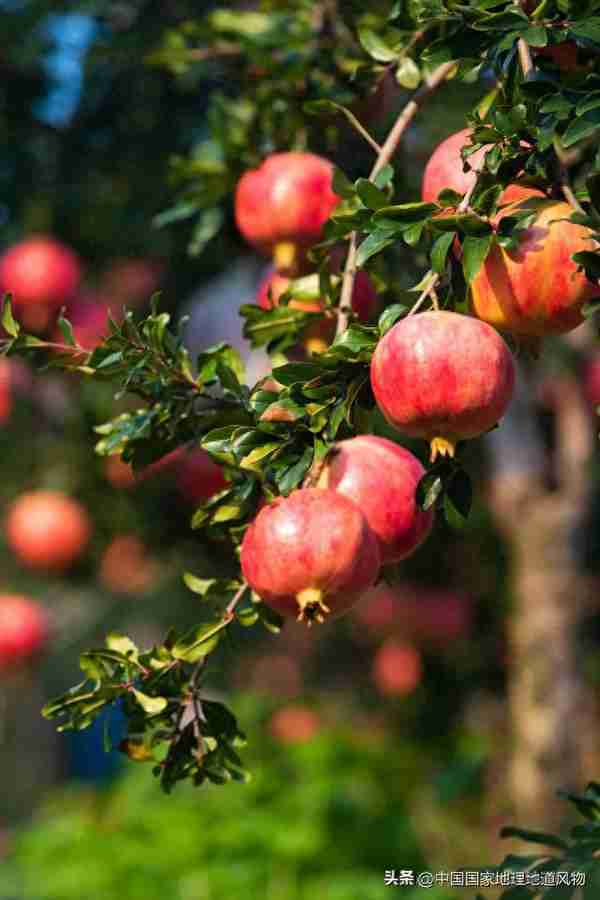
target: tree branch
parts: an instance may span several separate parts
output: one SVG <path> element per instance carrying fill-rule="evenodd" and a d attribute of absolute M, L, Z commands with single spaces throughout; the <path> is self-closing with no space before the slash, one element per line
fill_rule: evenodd
<path fill-rule="evenodd" d="M 388 135 L 380 151 L 369 176 L 369 181 L 374 181 L 378 173 L 389 163 L 395 152 L 405 131 L 419 109 L 429 97 L 449 75 L 454 66 L 454 62 L 449 62 L 441 65 L 434 71 L 401 112 Z M 349 321 L 356 268 L 357 235 L 354 231 L 350 237 L 349 247 L 343 274 L 341 294 L 338 313 L 337 330 L 338 335 L 344 332 L 348 326 Z"/>

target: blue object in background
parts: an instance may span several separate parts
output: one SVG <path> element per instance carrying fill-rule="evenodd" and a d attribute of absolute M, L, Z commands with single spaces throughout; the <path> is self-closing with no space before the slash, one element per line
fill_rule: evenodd
<path fill-rule="evenodd" d="M 52 43 L 52 48 L 45 58 L 45 70 L 52 84 L 45 98 L 37 103 L 34 108 L 35 113 L 42 121 L 57 127 L 66 126 L 74 115 L 79 104 L 83 82 L 83 65 L 85 56 L 98 31 L 98 24 L 92 17 L 81 13 L 69 13 L 61 15 L 55 13 L 47 18 L 43 35 Z"/>
<path fill-rule="evenodd" d="M 105 782 L 115 777 L 121 768 L 123 756 L 116 748 L 109 752 L 104 751 L 104 737 L 106 728 L 110 735 L 113 747 L 117 747 L 125 732 L 125 718 L 119 705 L 115 704 L 104 710 L 89 728 L 82 731 L 65 733 L 67 740 L 67 755 L 68 777 L 94 783 Z"/>

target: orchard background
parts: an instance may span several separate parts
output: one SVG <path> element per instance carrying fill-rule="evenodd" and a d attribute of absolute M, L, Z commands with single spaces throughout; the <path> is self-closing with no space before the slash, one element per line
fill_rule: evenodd
<path fill-rule="evenodd" d="M 14 295 L 4 303 L 1 370 L 0 823 L 0 900 L 93 900 L 275 898 L 380 898 L 392 890 L 443 900 L 476 893 L 440 885 L 428 891 L 384 885 L 385 870 L 446 871 L 492 865 L 534 837 L 534 856 L 508 857 L 506 867 L 587 870 L 586 898 L 597 897 L 598 787 L 575 800 L 573 811 L 556 790 L 579 791 L 600 774 L 598 548 L 600 538 L 596 407 L 600 394 L 594 303 L 599 269 L 594 241 L 566 247 L 570 215 L 589 239 L 599 230 L 600 16 L 593 2 L 516 4 L 496 0 L 357 3 L 314 2 L 213 3 L 46 3 L 0 2 L 0 289 Z M 323 491 L 336 468 L 330 445 L 369 432 L 408 448 L 429 471 L 415 495 L 434 527 L 414 554 L 385 567 L 384 578 L 339 620 L 309 602 L 316 623 L 283 621 L 245 585 L 234 549 L 266 500 L 298 490 Z M 499 258 L 502 285 L 525 239 L 542 263 L 519 284 L 544 306 L 532 327 L 514 309 L 499 323 L 516 363 L 516 388 L 496 397 L 501 426 L 430 463 L 426 443 L 390 426 L 373 400 L 368 369 L 377 345 L 428 309 L 452 310 L 469 329 L 485 316 L 485 292 L 477 280 Z M 239 178 L 275 153 L 314 153 L 336 165 L 313 196 L 331 198 L 320 229 L 299 252 L 298 242 L 260 237 L 250 242 L 240 212 Z M 459 338 L 440 342 L 459 387 L 494 381 L 475 345 Z M 457 156 L 465 134 L 428 195 L 422 172 L 440 142 L 466 128 L 474 129 L 474 169 Z M 20 279 L 11 253 L 40 234 L 47 243 L 33 245 L 36 287 Z M 516 183 L 535 190 L 498 222 L 503 189 Z M 575 297 L 566 275 L 575 248 L 589 281 Z M 510 897 L 581 896 L 573 888 L 521 891 Z M 284 282 L 280 296 L 264 286 L 273 257 Z M 589 822 L 565 839 L 578 811 Z M 260 186 L 258 210 L 268 209 L 268 188 Z M 508 829 L 514 823 L 564 837 Z M 567 293 L 572 308 L 556 312 Z"/>

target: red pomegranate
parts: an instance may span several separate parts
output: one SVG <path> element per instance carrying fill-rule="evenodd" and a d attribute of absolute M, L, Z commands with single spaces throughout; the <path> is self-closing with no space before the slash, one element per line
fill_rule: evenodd
<path fill-rule="evenodd" d="M 462 148 L 470 143 L 471 130 L 466 128 L 448 137 L 436 147 L 425 168 L 422 181 L 422 199 L 426 202 L 436 202 L 440 192 L 445 189 L 451 189 L 461 194 L 466 193 L 474 185 L 479 170 L 489 147 L 482 147 L 468 158 L 469 170 L 465 172 L 461 154 Z"/>
<path fill-rule="evenodd" d="M 81 277 L 81 268 L 77 257 L 71 249 L 62 243 L 49 237 L 38 236 L 27 239 L 9 248 L 0 258 L 0 292 L 12 293 L 17 307 L 39 304 L 49 306 L 59 306 L 71 298 L 78 287 Z"/>
<path fill-rule="evenodd" d="M 434 512 L 421 510 L 416 503 L 416 488 L 425 470 L 417 458 L 406 449 L 385 438 L 369 435 L 352 438 L 337 444 L 327 460 L 318 481 L 319 486 L 333 489 L 354 501 L 361 510 L 372 530 L 379 540 L 383 564 L 396 562 L 412 554 L 430 533 Z"/>
<path fill-rule="evenodd" d="M 341 614 L 353 606 L 363 592 L 375 582 L 381 562 L 378 542 L 357 505 L 339 493 L 324 489 L 304 489 L 295 491 L 288 498 L 278 498 L 261 510 L 245 534 L 241 550 L 242 572 L 249 585 L 265 602 L 284 616 L 320 622 L 328 614 Z"/>
<path fill-rule="evenodd" d="M 358 319 L 363 322 L 369 321 L 374 315 L 377 309 L 377 294 L 369 276 L 364 270 L 359 270 L 355 277 L 352 298 L 352 308 Z M 257 298 L 258 305 L 263 309 L 267 310 L 279 306 L 279 300 L 289 287 L 292 279 L 273 271 L 264 278 L 259 287 Z M 324 307 L 323 301 L 319 298 L 293 299 L 288 304 L 290 308 L 308 312 L 320 312 Z M 335 332 L 335 322 L 333 322 L 333 332 Z"/>
<path fill-rule="evenodd" d="M 41 650 L 49 637 L 49 623 L 45 610 L 27 596 L 6 594 L 0 596 L 0 671 L 26 661 Z"/>
<path fill-rule="evenodd" d="M 9 509 L 5 524 L 5 530 L 8 544 L 20 562 L 27 567 L 60 572 L 66 569 L 82 554 L 88 543 L 92 530 L 89 516 L 81 504 L 63 493 L 47 491 L 38 491 L 20 495 Z"/>
<path fill-rule="evenodd" d="M 439 455 L 453 455 L 458 440 L 473 438 L 491 429 L 504 414 L 512 396 L 515 375 L 512 355 L 500 335 L 490 326 L 473 318 L 448 311 L 430 311 L 405 318 L 392 327 L 378 343 L 371 364 L 371 382 L 377 405 L 390 424 L 411 437 L 426 439 L 430 443 L 432 461 Z"/>
<path fill-rule="evenodd" d="M 176 479 L 177 487 L 182 496 L 192 504 L 199 505 L 205 502 L 212 496 L 226 487 L 228 483 L 225 478 L 221 467 L 216 464 L 204 449 L 196 449 L 188 452 L 178 461 Z"/>
<path fill-rule="evenodd" d="M 480 319 L 516 335 L 537 337 L 568 332 L 582 323 L 581 309 L 591 298 L 600 295 L 600 287 L 587 280 L 571 257 L 576 252 L 593 249 L 592 233 L 588 228 L 566 221 L 573 211 L 567 202 L 550 202 L 539 210 L 533 223 L 521 233 L 517 250 L 506 250 L 495 243 L 470 286 L 472 312 Z M 518 203 L 533 196 L 544 197 L 540 192 L 512 185 L 503 196 L 503 202 Z M 501 210 L 495 220 L 496 224 L 516 207 L 511 205 Z"/>
<path fill-rule="evenodd" d="M 402 696 L 412 693 L 422 680 L 422 666 L 420 654 L 413 645 L 395 640 L 388 640 L 378 650 L 373 661 L 372 678 L 378 690 L 385 696 Z"/>
<path fill-rule="evenodd" d="M 328 161 L 310 153 L 288 152 L 272 154 L 256 169 L 247 171 L 238 182 L 235 195 L 235 217 L 238 228 L 247 241 L 261 251 L 269 255 L 274 254 L 277 270 L 288 269 L 293 261 L 292 247 L 306 248 L 320 239 L 323 226 L 340 199 L 332 190 L 333 165 Z"/>
<path fill-rule="evenodd" d="M 269 724 L 269 731 L 274 739 L 284 744 L 304 743 L 310 741 L 318 732 L 320 728 L 320 721 L 318 715 L 307 707 L 299 705 L 288 705 L 274 713 Z"/>

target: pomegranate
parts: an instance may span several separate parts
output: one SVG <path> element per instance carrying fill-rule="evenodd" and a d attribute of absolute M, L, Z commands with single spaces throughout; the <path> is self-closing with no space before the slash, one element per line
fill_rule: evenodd
<path fill-rule="evenodd" d="M 272 154 L 256 169 L 247 171 L 238 182 L 235 195 L 235 215 L 237 226 L 246 240 L 262 252 L 273 256 L 278 270 L 286 270 L 293 266 L 297 248 L 309 247 L 320 239 L 323 226 L 340 199 L 332 190 L 333 165 L 328 161 L 311 153 L 288 152 Z"/>
<path fill-rule="evenodd" d="M 118 455 L 108 456 L 105 461 L 104 466 L 104 475 L 111 486 L 117 489 L 128 489 L 134 486 L 136 481 L 131 465 L 123 461 L 122 457 Z"/>
<path fill-rule="evenodd" d="M 320 723 L 318 715 L 307 707 L 299 705 L 289 705 L 275 712 L 271 718 L 269 725 L 269 730 L 273 738 L 279 742 L 285 744 L 303 743 L 311 740 L 318 732 L 320 728 Z"/>
<path fill-rule="evenodd" d="M 251 588 L 270 606 L 282 615 L 308 621 L 322 621 L 327 614 L 341 614 L 353 606 L 363 592 L 375 582 L 381 562 L 378 542 L 357 505 L 342 495 L 331 490 L 310 488 L 296 491 L 286 498 L 278 498 L 261 510 L 245 534 L 241 550 L 242 572 Z"/>
<path fill-rule="evenodd" d="M 109 333 L 108 319 L 110 308 L 103 300 L 92 295 L 87 295 L 78 298 L 67 306 L 66 317 L 72 325 L 73 334 L 77 343 L 86 350 L 94 350 Z M 58 343 L 63 342 L 62 332 L 57 327 L 54 338 Z M 113 313 L 113 318 L 118 319 L 117 315 Z"/>
<path fill-rule="evenodd" d="M 147 260 L 142 258 L 116 259 L 102 278 L 101 287 L 103 292 L 114 300 L 116 305 L 135 307 L 148 301 L 153 293 L 159 287 L 164 267 L 162 263 L 156 260 Z"/>
<path fill-rule="evenodd" d="M 588 280 L 571 257 L 576 252 L 593 249 L 590 229 L 564 220 L 571 215 L 571 207 L 565 202 L 551 202 L 539 210 L 533 223 L 520 234 L 517 250 L 507 250 L 495 244 L 469 287 L 473 312 L 478 318 L 515 335 L 537 337 L 568 332 L 582 323 L 581 309 L 586 302 L 600 294 L 600 288 Z M 511 186 L 511 193 L 503 197 L 515 204 L 532 196 L 544 196 L 538 192 Z M 500 211 L 495 220 L 496 224 L 516 207 L 512 205 Z"/>
<path fill-rule="evenodd" d="M 385 438 L 365 434 L 337 444 L 327 460 L 318 481 L 319 486 L 333 489 L 354 501 L 358 505 L 372 530 L 379 540 L 383 564 L 396 562 L 412 554 L 428 535 L 432 526 L 433 512 L 420 510 L 416 502 L 416 488 L 425 471 L 418 459 L 406 449 Z"/>
<path fill-rule="evenodd" d="M 515 375 L 512 355 L 500 335 L 490 326 L 473 318 L 446 311 L 429 311 L 405 318 L 392 327 L 378 343 L 371 364 L 371 382 L 377 404 L 389 423 L 400 431 L 412 437 L 430 441 L 432 462 L 439 455 L 453 455 L 458 440 L 473 438 L 491 429 L 503 415 L 512 397 Z"/>
<path fill-rule="evenodd" d="M 426 202 L 436 202 L 440 192 L 445 189 L 452 189 L 458 193 L 463 194 L 470 190 L 476 181 L 477 175 L 489 147 L 484 147 L 478 150 L 468 158 L 469 170 L 465 172 L 462 158 L 460 154 L 463 147 L 470 143 L 471 130 L 466 128 L 448 137 L 436 147 L 425 168 L 422 181 L 422 199 Z"/>
<path fill-rule="evenodd" d="M 104 552 L 101 560 L 99 574 L 101 581 L 107 589 L 115 593 L 133 595 L 147 591 L 155 583 L 158 572 L 158 568 L 155 562 L 148 554 L 146 547 L 136 535 L 132 534 L 116 535 Z"/>
<path fill-rule="evenodd" d="M 46 613 L 37 603 L 25 596 L 8 594 L 0 595 L 0 671 L 25 661 L 41 650 L 49 637 L 49 625 Z"/>
<path fill-rule="evenodd" d="M 193 504 L 198 505 L 202 504 L 212 496 L 226 487 L 228 483 L 225 479 L 222 468 L 216 464 L 204 449 L 196 449 L 186 453 L 178 463 L 176 479 L 177 487 L 183 497 Z"/>
<path fill-rule="evenodd" d="M 377 689 L 385 696 L 402 696 L 412 693 L 422 680 L 422 666 L 420 654 L 416 648 L 410 644 L 393 640 L 388 640 L 378 649 L 373 662 L 372 677 Z"/>
<path fill-rule="evenodd" d="M 0 292 L 10 292 L 13 296 L 17 307 L 40 304 L 50 306 L 59 306 L 71 298 L 78 287 L 81 277 L 81 268 L 77 257 L 71 249 L 57 240 L 43 236 L 36 236 L 27 239 L 9 248 L 0 258 Z"/>
<path fill-rule="evenodd" d="M 68 568 L 83 552 L 91 536 L 91 523 L 87 513 L 80 503 L 60 492 L 37 491 L 20 495 L 9 509 L 5 524 L 5 530 L 8 544 L 20 562 L 27 567 L 61 572 Z"/>

